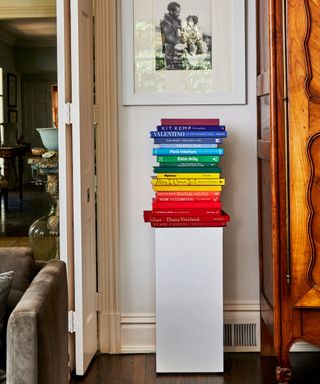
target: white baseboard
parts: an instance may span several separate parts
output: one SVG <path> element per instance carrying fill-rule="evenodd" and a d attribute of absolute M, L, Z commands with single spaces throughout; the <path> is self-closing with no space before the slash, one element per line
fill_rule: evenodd
<path fill-rule="evenodd" d="M 228 336 L 225 340 L 225 352 L 239 352 L 260 351 L 260 309 L 258 303 L 224 303 L 225 334 Z M 156 349 L 156 319 L 155 314 L 123 314 L 121 317 L 121 347 L 120 349 L 121 353 L 155 353 Z M 237 331 L 241 331 L 241 338 L 237 337 Z"/>
<path fill-rule="evenodd" d="M 129 315 L 121 316 L 121 353 L 155 353 L 156 337 L 156 320 L 154 315 L 143 315 L 135 314 L 133 315 Z"/>

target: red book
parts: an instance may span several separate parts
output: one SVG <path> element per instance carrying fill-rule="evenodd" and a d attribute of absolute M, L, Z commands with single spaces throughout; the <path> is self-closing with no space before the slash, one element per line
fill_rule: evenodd
<path fill-rule="evenodd" d="M 156 200 L 160 202 L 219 202 L 220 200 L 220 196 L 210 197 L 179 197 L 172 196 L 174 197 L 156 197 Z"/>
<path fill-rule="evenodd" d="M 217 208 L 221 208 L 221 203 L 220 201 L 216 202 L 212 201 L 199 201 L 191 202 L 183 201 L 163 202 L 156 200 L 158 199 L 153 199 L 152 204 L 152 208 L 155 209 L 157 208 L 162 209 L 174 209 L 193 208 L 191 209 L 200 208 L 204 208 L 208 209 Z"/>
<path fill-rule="evenodd" d="M 165 209 L 155 209 L 151 211 L 144 211 L 144 221 L 148 222 L 152 216 L 202 216 L 206 215 L 213 216 L 218 217 L 216 216 L 221 216 L 222 212 L 223 211 L 219 208 L 208 209 L 204 209 L 198 208 L 200 209 L 176 209 L 178 210 L 169 209 L 163 210 Z"/>
<path fill-rule="evenodd" d="M 161 125 L 220 125 L 220 120 L 216 118 L 165 118 L 161 119 Z"/>
<path fill-rule="evenodd" d="M 226 226 L 226 222 L 197 222 L 193 223 L 151 223 L 151 227 L 159 228 L 172 227 L 224 227 Z"/>
<path fill-rule="evenodd" d="M 225 218 L 225 215 L 214 215 L 192 216 L 175 216 L 167 215 L 169 216 L 151 215 L 151 216 L 149 220 L 150 223 L 186 223 L 207 222 L 221 222 L 221 221 L 225 222 L 230 221 Z"/>
<path fill-rule="evenodd" d="M 187 209 L 171 210 L 167 210 L 155 209 L 151 211 L 144 211 L 144 221 L 149 222 L 152 217 L 160 217 L 158 218 L 165 217 L 187 217 L 194 216 L 192 217 L 208 216 L 208 219 L 211 219 L 211 221 L 230 221 L 230 217 L 223 211 L 219 208 L 214 209 Z"/>
<path fill-rule="evenodd" d="M 156 197 L 213 197 L 220 196 L 222 192 L 218 191 L 171 191 L 173 192 L 167 191 L 157 191 L 156 193 Z"/>

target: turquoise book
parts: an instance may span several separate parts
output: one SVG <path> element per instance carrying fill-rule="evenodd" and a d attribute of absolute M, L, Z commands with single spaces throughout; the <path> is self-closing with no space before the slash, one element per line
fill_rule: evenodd
<path fill-rule="evenodd" d="M 153 148 L 153 155 L 158 156 L 170 156 L 189 155 L 223 155 L 224 153 L 224 149 L 222 148 Z"/>

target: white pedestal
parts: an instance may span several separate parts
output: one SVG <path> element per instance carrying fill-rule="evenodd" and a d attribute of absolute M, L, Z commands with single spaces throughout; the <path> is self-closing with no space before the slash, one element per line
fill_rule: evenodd
<path fill-rule="evenodd" d="M 223 248 L 222 244 L 223 236 L 223 228 L 160 228 L 155 230 L 156 250 L 156 366 L 157 372 L 223 372 Z"/>

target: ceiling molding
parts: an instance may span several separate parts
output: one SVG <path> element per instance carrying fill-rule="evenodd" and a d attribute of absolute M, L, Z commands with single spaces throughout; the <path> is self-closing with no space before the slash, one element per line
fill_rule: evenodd
<path fill-rule="evenodd" d="M 0 5 L 0 19 L 7 19 L 26 18 L 30 18 L 35 17 L 33 18 L 44 17 L 56 17 L 56 7 L 53 5 L 41 6 L 31 5 L 33 6 L 24 5 L 8 6 L 4 6 Z"/>

